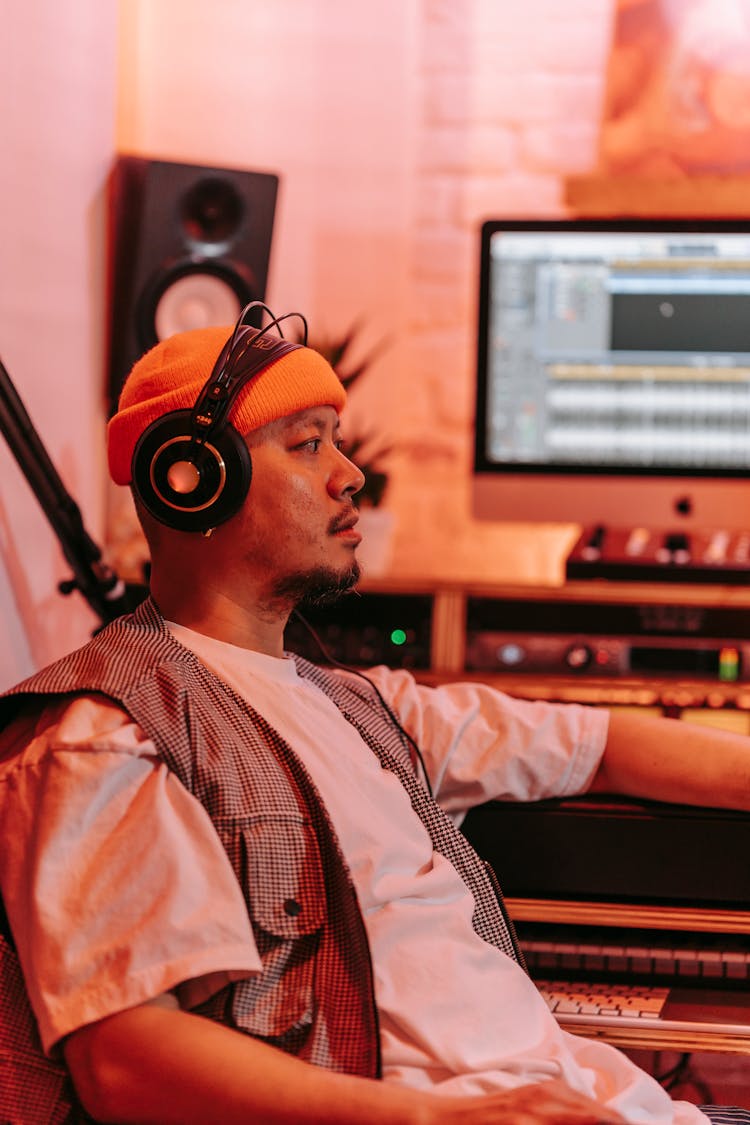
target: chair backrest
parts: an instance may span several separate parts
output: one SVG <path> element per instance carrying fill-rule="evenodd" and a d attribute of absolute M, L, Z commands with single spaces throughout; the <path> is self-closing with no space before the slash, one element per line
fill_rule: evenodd
<path fill-rule="evenodd" d="M 72 1125 L 88 1119 L 77 1108 L 69 1076 L 63 1065 L 45 1056 L 42 1049 L 35 1018 L 31 1008 L 3 905 L 0 898 L 0 1122 L 4 1125 Z"/>

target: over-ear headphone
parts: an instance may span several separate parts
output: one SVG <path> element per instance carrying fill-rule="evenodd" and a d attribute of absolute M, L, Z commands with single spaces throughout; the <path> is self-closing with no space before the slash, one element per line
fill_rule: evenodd
<path fill-rule="evenodd" d="M 307 323 L 301 313 L 290 313 L 276 318 L 262 301 L 254 301 L 244 308 L 230 337 L 220 354 L 192 409 L 172 411 L 152 423 L 139 438 L 133 453 L 132 470 L 133 487 L 146 509 L 160 522 L 177 530 L 207 533 L 236 513 L 245 501 L 252 478 L 251 458 L 243 438 L 227 419 L 238 393 L 273 362 L 307 343 Z M 285 340 L 280 327 L 281 321 L 294 316 L 303 322 L 303 344 Z M 246 323 L 248 313 L 259 308 L 271 317 L 270 324 L 259 330 Z M 278 336 L 268 335 L 271 328 L 277 328 Z"/>

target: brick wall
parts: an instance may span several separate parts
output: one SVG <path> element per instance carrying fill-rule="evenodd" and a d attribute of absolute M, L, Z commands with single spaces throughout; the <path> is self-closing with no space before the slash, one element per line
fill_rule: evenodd
<path fill-rule="evenodd" d="M 595 170 L 613 4 L 591 0 L 563 6 L 554 0 L 502 3 L 492 0 L 422 0 L 417 63 L 421 80 L 417 117 L 407 357 L 408 383 L 398 401 L 400 450 L 391 497 L 398 521 L 393 567 L 398 574 L 522 581 L 559 580 L 565 551 L 574 532 L 569 527 L 480 524 L 471 519 L 469 501 L 479 224 L 484 217 L 564 216 L 565 178 Z"/>

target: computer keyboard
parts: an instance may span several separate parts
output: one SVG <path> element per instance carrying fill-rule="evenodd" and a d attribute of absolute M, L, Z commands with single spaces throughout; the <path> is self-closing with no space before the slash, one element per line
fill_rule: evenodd
<path fill-rule="evenodd" d="M 637 1019 L 642 1018 L 655 1019 L 659 1017 L 669 992 L 669 988 L 621 984 L 594 984 L 578 981 L 537 981 L 535 981 L 551 1012 L 557 1016 L 584 1015 L 582 1016 Z"/>

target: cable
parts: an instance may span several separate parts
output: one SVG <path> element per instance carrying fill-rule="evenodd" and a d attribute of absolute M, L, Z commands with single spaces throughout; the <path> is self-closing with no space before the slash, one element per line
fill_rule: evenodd
<path fill-rule="evenodd" d="M 277 317 L 263 301 L 255 301 L 246 305 L 240 314 L 229 342 L 225 360 L 218 378 L 228 382 L 235 377 L 235 373 L 247 351 L 256 346 L 259 340 L 265 336 L 272 328 L 276 328 L 280 338 L 284 339 L 281 323 L 291 317 L 298 317 L 303 322 L 303 344 L 307 344 L 308 328 L 307 321 L 303 314 L 296 312 L 290 312 Z M 249 312 L 257 307 L 268 313 L 270 320 L 265 327 L 258 329 L 245 323 L 245 319 Z"/>
<path fill-rule="evenodd" d="M 668 1070 L 656 1076 L 657 1080 L 667 1092 L 672 1092 L 692 1086 L 706 1105 L 712 1103 L 714 1099 L 710 1086 L 697 1072 L 693 1065 L 691 1052 L 682 1052 L 679 1056 L 677 1062 Z"/>
<path fill-rule="evenodd" d="M 284 334 L 280 326 L 282 322 L 290 318 L 295 317 L 301 320 L 303 325 L 303 335 L 302 344 L 306 347 L 308 338 L 308 322 L 303 313 L 292 311 L 277 317 L 263 301 L 253 301 L 244 307 L 235 326 L 230 351 L 234 348 L 239 330 L 243 327 L 253 327 L 245 323 L 245 318 L 252 309 L 259 308 L 268 314 L 270 321 L 264 328 L 257 330 L 257 335 L 252 338 L 256 339 L 266 334 L 274 326 L 283 340 Z"/>
<path fill-rule="evenodd" d="M 335 667 L 361 678 L 374 690 L 382 706 L 399 732 L 408 742 L 410 749 L 410 759 L 415 770 L 420 767 L 424 782 L 430 796 L 434 799 L 434 795 L 430 780 L 422 753 L 416 741 L 402 725 L 375 683 L 363 672 L 340 661 L 331 653 L 317 632 L 298 609 L 294 609 L 294 615 L 309 633 L 318 647 L 325 660 Z"/>

